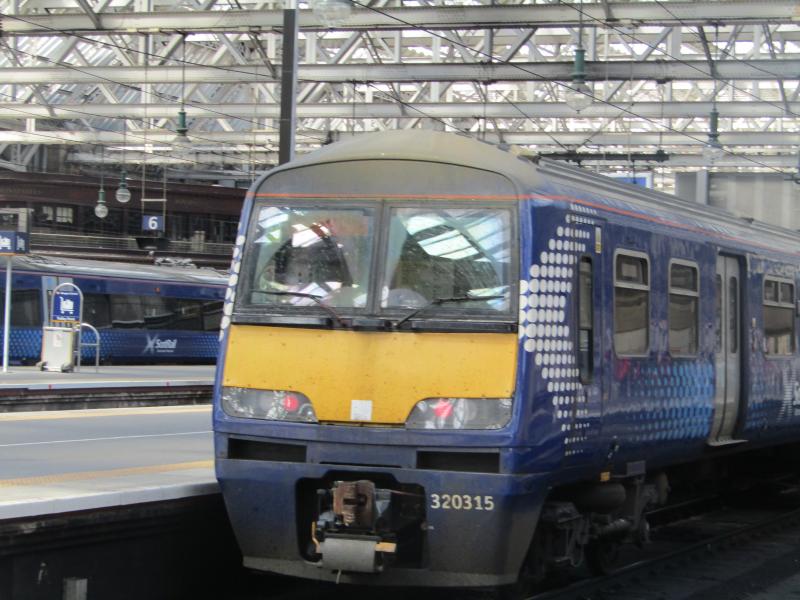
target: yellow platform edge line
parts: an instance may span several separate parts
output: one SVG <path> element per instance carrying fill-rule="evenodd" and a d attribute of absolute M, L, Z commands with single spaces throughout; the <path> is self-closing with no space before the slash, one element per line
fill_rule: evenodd
<path fill-rule="evenodd" d="M 210 412 L 213 406 L 210 404 L 156 407 L 139 407 L 117 408 L 65 410 L 55 411 L 35 411 L 4 413 L 0 413 L 0 422 L 69 419 L 138 415 L 153 415 L 183 413 L 197 413 Z"/>
<path fill-rule="evenodd" d="M 169 472 L 213 467 L 214 460 L 202 460 L 189 462 L 160 465 L 120 468 L 116 469 L 92 471 L 74 472 L 42 476 L 38 476 L 0 480 L 0 488 L 54 484 L 72 481 L 92 480 L 108 478 L 144 474 L 152 474 Z"/>

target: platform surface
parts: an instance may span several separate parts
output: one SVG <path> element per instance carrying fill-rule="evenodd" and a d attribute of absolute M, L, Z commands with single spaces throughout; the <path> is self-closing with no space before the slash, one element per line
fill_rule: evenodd
<path fill-rule="evenodd" d="M 216 493 L 218 489 L 213 466 L 213 445 L 210 405 L 28 412 L 0 414 L 0 520 L 30 517 L 180 498 L 189 496 Z"/>
<path fill-rule="evenodd" d="M 182 365 L 100 366 L 97 373 L 94 366 L 83 365 L 80 372 L 67 373 L 42 371 L 35 367 L 10 366 L 7 373 L 0 372 L 0 390 L 7 389 L 55 390 L 62 389 L 96 388 L 211 386 L 214 379 L 214 365 Z"/>

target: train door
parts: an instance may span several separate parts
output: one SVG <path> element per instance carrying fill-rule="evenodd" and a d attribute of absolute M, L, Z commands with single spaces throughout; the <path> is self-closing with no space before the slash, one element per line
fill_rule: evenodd
<path fill-rule="evenodd" d="M 716 305 L 715 309 L 716 319 L 715 329 L 716 333 L 715 363 L 716 367 L 716 380 L 713 419 L 708 445 L 715 446 L 741 442 L 745 440 L 733 440 L 733 434 L 739 417 L 741 386 L 741 362 L 742 342 L 741 311 L 742 285 L 739 261 L 734 257 L 719 255 L 717 259 L 715 282 Z"/>
<path fill-rule="evenodd" d="M 572 417 L 566 445 L 565 466 L 586 462 L 599 454 L 594 449 L 600 434 L 603 408 L 603 380 L 605 371 L 602 367 L 602 348 L 604 320 L 603 299 L 604 285 L 602 253 L 603 245 L 602 226 L 597 218 L 588 226 L 579 230 L 583 240 L 588 243 L 581 242 L 581 252 L 577 257 L 576 282 L 575 348 L 576 364 L 580 383 L 572 405 Z"/>

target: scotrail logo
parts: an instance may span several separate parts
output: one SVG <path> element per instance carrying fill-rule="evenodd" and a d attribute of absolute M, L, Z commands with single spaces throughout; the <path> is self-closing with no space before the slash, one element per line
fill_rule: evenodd
<path fill-rule="evenodd" d="M 145 349 L 142 354 L 174 353 L 177 347 L 177 338 L 169 339 L 160 339 L 159 335 L 157 334 L 152 336 L 148 335 Z"/>

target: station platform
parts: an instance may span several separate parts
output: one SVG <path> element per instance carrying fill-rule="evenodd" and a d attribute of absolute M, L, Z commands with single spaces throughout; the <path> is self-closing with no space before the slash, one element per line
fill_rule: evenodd
<path fill-rule="evenodd" d="M 201 495 L 216 494 L 218 490 L 213 467 L 213 449 L 210 406 L 171 406 L 157 407 L 56 411 L 0 414 L 0 520 L 19 519 L 163 501 Z"/>
<path fill-rule="evenodd" d="M 35 367 L 11 366 L 8 373 L 0 373 L 0 389 L 56 390 L 64 389 L 110 387 L 151 387 L 156 386 L 175 387 L 213 384 L 215 366 L 211 365 L 154 365 L 132 366 L 100 366 L 96 373 L 94 366 L 84 365 L 79 372 L 66 373 L 42 371 Z"/>
<path fill-rule="evenodd" d="M 211 405 L 178 406 L 0 413 L 0 598 L 24 598 L 32 600 L 106 598 L 121 600 L 226 597 L 223 582 L 235 581 L 240 575 L 241 560 L 214 474 Z"/>
<path fill-rule="evenodd" d="M 0 373 L 0 412 L 20 412 L 40 410 L 54 410 L 140 406 L 158 406 L 182 404 L 198 404 L 210 402 L 214 376 L 214 365 L 180 365 L 100 366 L 96 373 L 94 366 L 83 366 L 80 372 L 67 373 L 42 371 L 35 367 L 11 366 L 8 373 Z"/>

